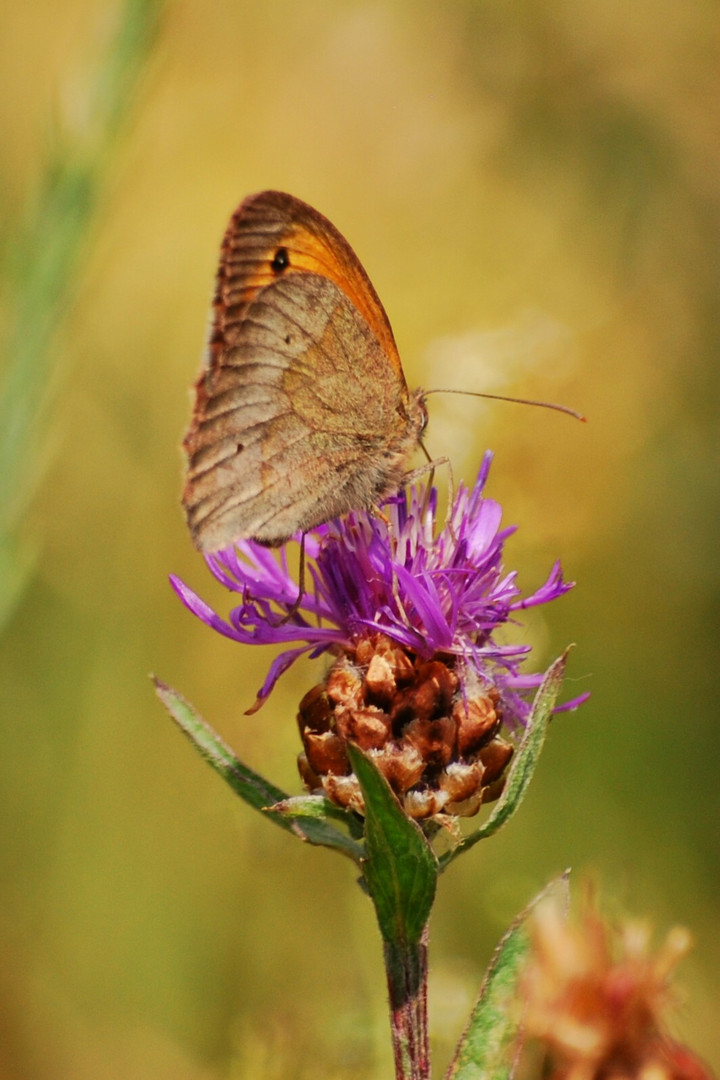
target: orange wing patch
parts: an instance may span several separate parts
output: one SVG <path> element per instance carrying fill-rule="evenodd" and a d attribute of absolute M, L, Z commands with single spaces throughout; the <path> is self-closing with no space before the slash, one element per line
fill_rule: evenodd
<path fill-rule="evenodd" d="M 247 307 L 262 289 L 269 286 L 280 277 L 296 273 L 312 273 L 330 279 L 345 293 L 375 333 L 391 366 L 404 384 L 402 367 L 389 320 L 373 286 L 350 245 L 327 218 L 302 201 L 281 192 L 267 191 L 245 199 L 231 219 L 223 240 L 213 305 L 212 327 L 208 343 L 209 367 L 213 367 L 221 352 L 236 342 Z"/>

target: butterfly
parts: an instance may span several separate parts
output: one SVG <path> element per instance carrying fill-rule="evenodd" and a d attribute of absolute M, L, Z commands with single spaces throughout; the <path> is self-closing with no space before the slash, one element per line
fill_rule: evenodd
<path fill-rule="evenodd" d="M 374 508 L 402 484 L 428 421 L 423 392 L 408 390 L 390 323 L 376 292 L 353 249 L 327 218 L 304 202 L 283 192 L 265 191 L 246 198 L 232 216 L 222 241 L 205 363 L 196 384 L 194 410 L 183 445 L 188 459 L 183 502 L 192 539 L 200 551 L 215 552 L 245 538 L 272 547 L 352 510 Z"/>

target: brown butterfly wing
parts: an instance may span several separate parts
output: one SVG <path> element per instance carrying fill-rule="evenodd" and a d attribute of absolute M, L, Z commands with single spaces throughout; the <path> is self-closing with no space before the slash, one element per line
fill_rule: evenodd
<path fill-rule="evenodd" d="M 189 463 L 184 502 L 192 535 L 200 548 L 211 552 L 247 536 L 271 545 L 354 508 L 367 507 L 398 486 L 425 421 L 418 394 L 409 397 L 387 317 L 352 249 L 323 217 L 292 197 L 266 192 L 243 203 L 226 234 L 218 279 L 208 365 L 198 381 L 195 413 L 185 442 Z"/>
<path fill-rule="evenodd" d="M 401 363 L 388 317 L 369 278 L 352 248 L 331 222 L 308 204 L 284 192 L 266 191 L 244 199 L 231 218 L 222 243 L 213 307 L 211 334 L 209 340 L 210 364 L 214 355 L 233 343 L 242 325 L 245 308 L 260 290 L 279 278 L 296 273 L 313 273 L 329 278 L 344 292 L 374 330 L 390 363 L 404 383 Z"/>

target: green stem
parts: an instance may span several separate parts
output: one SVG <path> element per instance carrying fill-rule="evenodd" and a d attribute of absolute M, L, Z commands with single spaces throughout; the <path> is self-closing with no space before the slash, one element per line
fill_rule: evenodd
<path fill-rule="evenodd" d="M 394 1055 L 396 1080 L 430 1080 L 430 1064 L 427 1019 L 427 969 L 428 932 L 426 927 L 419 942 L 413 943 L 397 940 L 384 942 L 384 954 L 389 994 L 391 1027 Z"/>

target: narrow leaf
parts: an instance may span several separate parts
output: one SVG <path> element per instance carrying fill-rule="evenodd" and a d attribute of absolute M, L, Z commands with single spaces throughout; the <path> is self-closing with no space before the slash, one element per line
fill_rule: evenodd
<path fill-rule="evenodd" d="M 363 864 L 364 877 L 374 902 L 383 940 L 391 943 L 404 942 L 414 945 L 420 942 L 434 899 L 438 870 L 436 857 L 418 825 L 405 814 L 387 782 L 369 758 L 356 747 L 349 745 L 348 752 L 365 800 L 365 840 L 366 858 Z"/>
<path fill-rule="evenodd" d="M 277 812 L 272 809 L 276 804 L 284 802 L 290 797 L 242 763 L 219 735 L 196 713 L 194 709 L 179 693 L 153 676 L 157 694 L 174 720 L 204 758 L 223 778 L 240 797 L 256 810 L 263 811 L 267 818 L 306 841 L 316 845 L 333 848 L 348 856 L 359 864 L 363 854 L 362 846 L 325 820 Z"/>
<path fill-rule="evenodd" d="M 309 795 L 293 796 L 288 797 L 267 808 L 273 812 L 287 816 L 305 817 L 315 819 L 324 819 L 330 816 L 335 816 L 335 810 L 338 817 L 344 815 L 342 811 L 334 806 L 324 795 Z"/>
<path fill-rule="evenodd" d="M 334 819 L 342 823 L 355 839 L 361 840 L 364 834 L 364 829 L 361 819 L 350 811 L 342 809 L 333 803 L 324 795 L 308 794 L 288 797 L 265 809 L 287 817 L 308 818 L 317 820 Z"/>
<path fill-rule="evenodd" d="M 515 921 L 500 941 L 488 969 L 467 1027 L 461 1038 L 454 1058 L 446 1074 L 445 1080 L 511 1080 L 514 1074 L 519 1045 L 522 1005 L 519 993 L 519 983 L 530 948 L 530 941 L 527 925 L 528 917 L 539 902 L 551 893 L 556 892 L 567 898 L 568 890 L 568 873 L 549 884 L 528 906 Z"/>
<path fill-rule="evenodd" d="M 439 861 L 442 872 L 454 859 L 471 848 L 478 842 L 496 833 L 515 813 L 523 799 L 537 764 L 545 739 L 552 712 L 561 687 L 569 650 L 565 651 L 551 666 L 537 691 L 523 737 L 511 764 L 503 792 L 485 823 L 478 829 L 463 839 L 454 850 L 444 853 Z"/>

